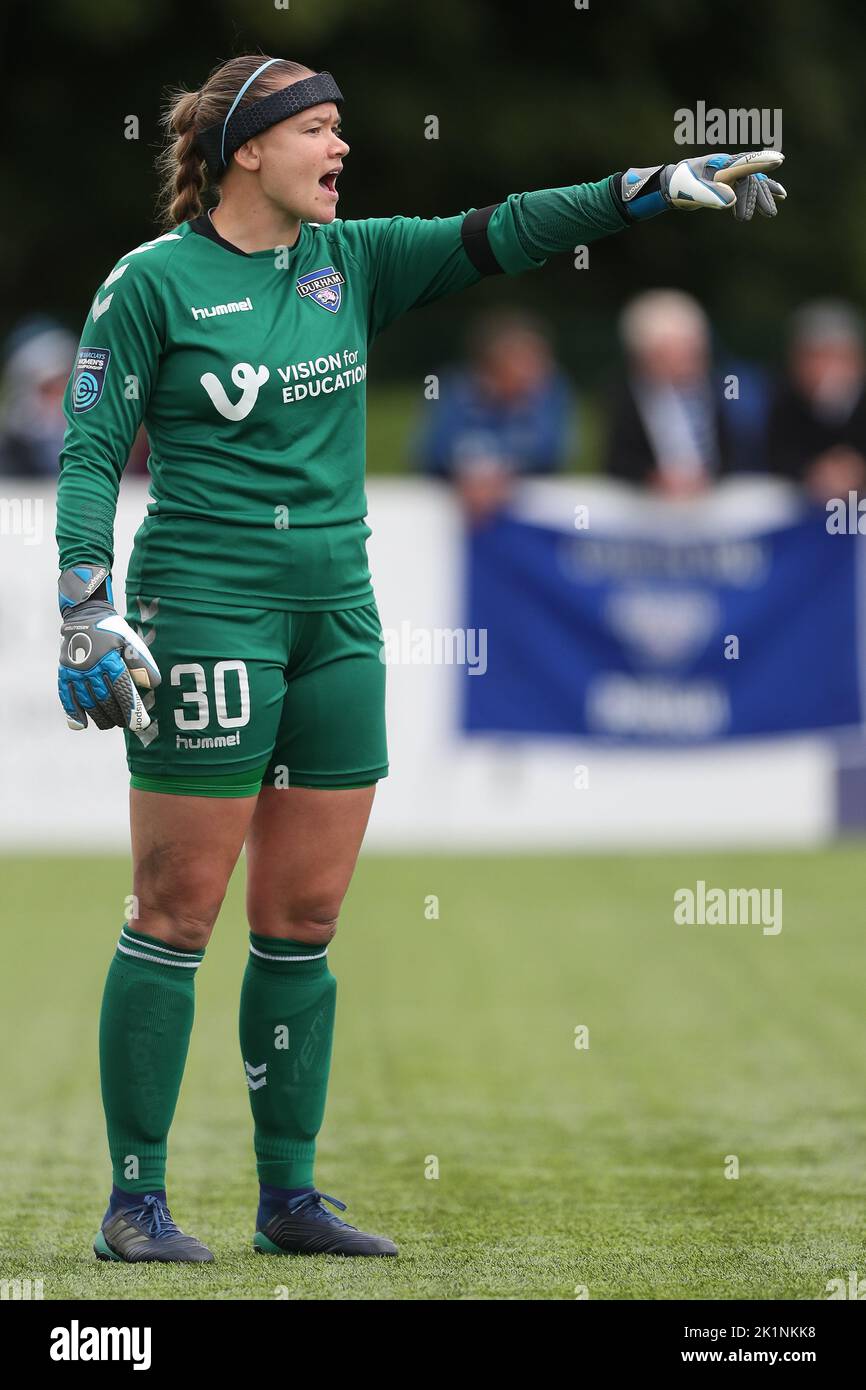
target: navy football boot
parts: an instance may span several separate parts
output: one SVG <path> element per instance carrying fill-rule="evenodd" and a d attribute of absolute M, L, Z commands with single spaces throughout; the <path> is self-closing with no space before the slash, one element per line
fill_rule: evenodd
<path fill-rule="evenodd" d="M 99 1231 L 95 1238 L 93 1248 L 98 1259 L 131 1262 L 211 1262 L 214 1258 L 212 1252 L 197 1239 L 182 1232 L 172 1219 L 166 1201 L 158 1195 L 148 1194 L 138 1203 L 108 1208 Z"/>
<path fill-rule="evenodd" d="M 346 1204 L 315 1189 L 286 1201 L 270 1216 L 267 1209 L 260 1209 L 253 1245 L 259 1253 L 282 1254 L 336 1254 L 348 1256 L 396 1256 L 398 1252 L 395 1243 L 385 1237 L 363 1232 L 343 1221 L 323 1205 L 325 1201 L 344 1211 Z"/>

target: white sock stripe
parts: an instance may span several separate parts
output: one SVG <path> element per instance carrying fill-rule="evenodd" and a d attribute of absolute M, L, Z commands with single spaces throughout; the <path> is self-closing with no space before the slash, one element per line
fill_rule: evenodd
<path fill-rule="evenodd" d="M 125 954 L 176 968 L 197 968 L 201 961 L 178 961 L 163 959 L 145 952 L 132 950 L 124 946 L 118 942 L 117 949 Z"/>
<path fill-rule="evenodd" d="M 182 952 L 168 947 L 156 942 L 150 942 L 142 941 L 135 937 L 130 936 L 124 929 L 121 929 L 121 937 L 129 941 L 134 945 L 142 949 L 149 949 L 162 951 L 168 954 L 188 957 L 192 953 L 186 952 Z"/>
<path fill-rule="evenodd" d="M 251 953 L 264 959 L 273 960 L 300 961 L 320 959 L 327 954 L 327 946 L 320 952 L 315 954 L 298 956 L 285 954 L 276 952 L 265 952 L 257 949 L 251 942 L 249 948 Z"/>

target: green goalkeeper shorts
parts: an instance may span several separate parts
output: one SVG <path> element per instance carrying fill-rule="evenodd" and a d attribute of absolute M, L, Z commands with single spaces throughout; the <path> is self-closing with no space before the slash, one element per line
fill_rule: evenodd
<path fill-rule="evenodd" d="M 163 678 L 160 687 L 145 699 L 153 723 L 140 734 L 125 732 L 132 787 L 150 791 L 217 797 L 255 796 L 263 784 L 279 787 L 348 788 L 369 785 L 388 774 L 384 703 L 386 674 L 382 629 L 375 601 L 352 610 L 291 612 L 230 607 L 207 609 L 186 599 L 131 597 L 125 619 L 147 642 Z"/>

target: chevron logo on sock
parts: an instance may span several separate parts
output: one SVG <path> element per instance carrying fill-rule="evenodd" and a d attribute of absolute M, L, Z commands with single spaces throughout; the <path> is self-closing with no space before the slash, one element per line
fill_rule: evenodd
<path fill-rule="evenodd" d="M 255 1090 L 267 1085 L 266 1071 L 267 1067 L 267 1061 L 254 1068 L 249 1062 L 244 1061 L 247 1083 L 250 1090 Z"/>

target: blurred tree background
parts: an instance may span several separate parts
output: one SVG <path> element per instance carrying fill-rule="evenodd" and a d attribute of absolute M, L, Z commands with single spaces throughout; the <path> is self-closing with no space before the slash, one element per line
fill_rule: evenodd
<path fill-rule="evenodd" d="M 640 288 L 671 283 L 697 294 L 713 318 L 726 351 L 772 362 L 781 352 L 785 316 L 802 299 L 827 292 L 862 302 L 866 273 L 866 193 L 857 142 L 864 125 L 866 14 L 854 0 L 726 0 L 648 0 L 641 5 L 549 0 L 530 6 L 508 6 L 496 0 L 367 0 L 362 6 L 340 0 L 213 0 L 207 5 L 169 0 L 56 0 L 40 6 L 7 1 L 2 14 L 7 133 L 7 186 L 13 190 L 2 233 L 1 333 L 29 312 L 56 315 L 78 333 L 94 291 L 118 256 L 155 233 L 153 160 L 161 142 L 159 117 L 169 86 L 198 87 L 214 65 L 244 51 L 287 57 L 333 72 L 345 95 L 344 130 L 351 149 L 341 181 L 339 216 L 446 215 L 495 202 L 514 192 L 594 180 L 630 164 L 654 164 L 691 151 L 674 143 L 675 111 L 680 107 L 781 108 L 789 200 L 774 223 L 734 224 L 731 218 L 668 216 L 591 245 L 589 269 L 576 270 L 567 254 L 522 277 L 495 277 L 466 294 L 409 315 L 376 342 L 369 382 L 395 389 L 454 356 L 471 312 L 496 303 L 532 305 L 551 322 L 558 354 L 583 388 L 594 384 L 616 356 L 616 315 L 626 299 Z M 127 116 L 140 119 L 140 139 L 125 139 Z M 425 139 L 425 117 L 439 118 L 439 139 Z"/>

